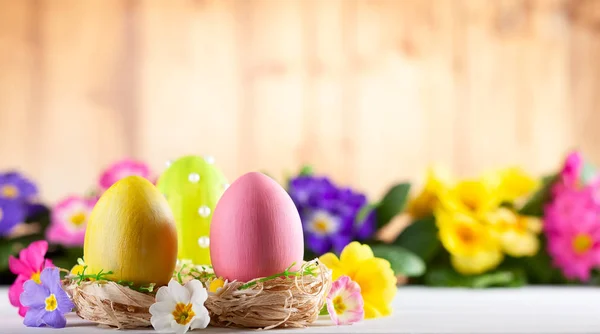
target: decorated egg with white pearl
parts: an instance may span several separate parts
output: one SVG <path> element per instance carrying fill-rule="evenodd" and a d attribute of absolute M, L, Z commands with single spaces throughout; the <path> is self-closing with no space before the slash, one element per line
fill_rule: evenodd
<path fill-rule="evenodd" d="M 210 242 L 209 238 L 212 215 L 218 201 L 228 186 L 227 180 L 223 174 L 215 165 L 213 157 L 186 156 L 168 164 L 167 170 L 161 175 L 157 183 L 157 187 L 166 197 L 174 216 L 177 228 L 178 240 L 178 258 L 182 260 L 190 260 L 197 265 L 211 265 L 209 248 Z"/>

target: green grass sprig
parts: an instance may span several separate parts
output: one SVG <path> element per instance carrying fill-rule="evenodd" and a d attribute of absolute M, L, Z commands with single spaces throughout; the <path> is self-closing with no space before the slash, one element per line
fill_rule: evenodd
<path fill-rule="evenodd" d="M 287 268 L 282 272 L 266 277 L 256 280 L 252 281 L 240 286 L 238 289 L 241 290 L 247 289 L 259 283 L 261 283 L 281 277 L 287 277 L 285 278 L 294 277 L 309 275 L 314 277 L 318 274 L 316 272 L 317 266 L 313 264 L 306 267 L 301 271 L 289 271 L 296 263 L 294 262 Z"/>
<path fill-rule="evenodd" d="M 74 280 L 79 286 L 81 283 L 90 279 L 97 281 L 107 281 L 114 282 L 120 285 L 128 287 L 133 290 L 140 292 L 153 292 L 156 285 L 155 283 L 151 283 L 147 285 L 137 286 L 133 282 L 120 280 L 119 281 L 115 281 L 107 277 L 113 274 L 113 271 L 104 272 L 102 268 L 97 274 L 87 274 L 85 273 L 88 267 L 87 265 L 84 265 L 82 271 L 78 274 L 76 276 Z"/>

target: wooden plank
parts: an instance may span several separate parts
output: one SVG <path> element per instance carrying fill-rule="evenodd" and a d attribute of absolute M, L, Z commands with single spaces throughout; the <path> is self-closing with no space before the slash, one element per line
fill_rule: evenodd
<path fill-rule="evenodd" d="M 360 1 L 358 11 L 358 61 L 356 69 L 359 76 L 358 101 L 359 110 L 356 122 L 354 145 L 357 149 L 355 160 L 357 183 L 368 188 L 371 195 L 379 195 L 393 182 L 422 175 L 427 166 L 436 162 L 451 164 L 454 156 L 453 143 L 454 126 L 453 121 L 453 33 L 452 2 L 446 1 L 425 2 L 421 1 L 391 1 Z"/>
<path fill-rule="evenodd" d="M 140 27 L 141 41 L 138 57 L 141 68 L 139 103 L 140 107 L 140 155 L 156 169 L 162 171 L 165 161 L 189 154 L 214 156 L 217 164 L 229 178 L 234 178 L 245 169 L 238 159 L 238 148 L 238 140 L 239 128 L 251 125 L 238 123 L 239 97 L 241 93 L 237 55 L 245 56 L 250 51 L 237 49 L 236 41 L 234 1 L 172 1 L 168 2 L 148 0 L 140 2 Z"/>
<path fill-rule="evenodd" d="M 457 169 L 464 175 L 473 175 L 485 170 L 511 164 L 518 164 L 537 173 L 559 159 L 558 156 L 569 143 L 571 131 L 566 111 L 566 98 L 565 79 L 568 75 L 566 51 L 568 47 L 568 35 L 554 25 L 559 7 L 540 3 L 518 1 L 484 2 L 474 0 L 462 2 L 462 21 L 466 22 L 465 69 L 467 90 L 465 110 L 457 110 L 460 115 L 459 128 L 461 147 L 457 149 L 462 155 Z"/>
<path fill-rule="evenodd" d="M 572 22 L 571 28 L 572 46 L 569 52 L 570 60 L 570 85 L 571 97 L 569 107 L 569 113 L 577 130 L 574 134 L 576 141 L 572 148 L 579 148 L 596 166 L 600 166 L 600 132 L 598 128 L 600 121 L 600 31 L 600 1 L 575 1 L 570 3 L 569 11 Z"/>
<path fill-rule="evenodd" d="M 248 84 L 243 88 L 250 91 L 252 95 L 250 110 L 254 110 L 251 118 L 245 117 L 248 122 L 244 126 L 252 130 L 245 132 L 246 138 L 239 148 L 246 152 L 246 160 L 241 163 L 248 170 L 263 169 L 278 177 L 284 170 L 295 171 L 301 162 L 302 120 L 305 100 L 304 91 L 306 76 L 305 67 L 305 52 L 302 7 L 301 1 L 260 0 L 251 2 L 249 28 L 249 50 L 244 50 L 245 57 L 249 57 L 249 68 L 242 69 Z"/>
<path fill-rule="evenodd" d="M 0 0 L 0 54 L 0 170 L 11 169 L 18 169 L 30 176 L 35 176 L 37 170 L 35 162 L 35 157 L 31 149 L 39 128 L 34 108 L 39 102 L 39 98 L 36 71 L 39 64 L 36 51 L 39 46 L 39 42 L 36 37 L 36 24 L 37 14 L 35 7 L 31 1 L 22 1 Z"/>
<path fill-rule="evenodd" d="M 131 129 L 125 118 L 132 111 L 127 100 L 131 93 L 129 89 L 128 69 L 121 66 L 130 53 L 127 47 L 130 19 L 125 13 L 125 3 L 117 0 L 102 1 L 47 0 L 35 2 L 41 12 L 41 74 L 42 104 L 36 115 L 40 123 L 40 131 L 36 135 L 35 163 L 39 165 L 38 175 L 48 199 L 53 200 L 70 193 L 83 193 L 95 184 L 100 170 L 108 163 L 133 153 L 128 148 L 128 135 Z"/>

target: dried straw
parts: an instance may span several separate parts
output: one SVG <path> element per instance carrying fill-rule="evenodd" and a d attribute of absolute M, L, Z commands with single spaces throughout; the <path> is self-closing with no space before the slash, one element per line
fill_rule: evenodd
<path fill-rule="evenodd" d="M 303 264 L 299 272 L 303 272 L 309 266 L 315 266 L 316 277 L 309 275 L 282 277 L 260 282 L 260 278 L 246 283 L 234 281 L 226 284 L 215 293 L 210 293 L 205 304 L 209 312 L 212 326 L 270 329 L 280 327 L 305 327 L 316 320 L 325 302 L 326 297 L 331 287 L 332 276 L 331 271 L 317 261 L 317 259 Z M 64 283 L 65 288 L 72 298 L 76 307 L 76 313 L 82 318 L 93 322 L 123 329 L 146 327 L 151 326 L 149 308 L 155 301 L 155 294 L 139 292 L 113 282 L 86 281 L 77 283 L 67 279 Z M 249 288 L 239 290 L 242 285 L 257 282 Z M 203 281 L 208 285 L 210 281 Z"/>
<path fill-rule="evenodd" d="M 106 325 L 120 329 L 128 329 L 151 326 L 149 308 L 155 301 L 155 294 L 138 292 L 127 287 L 114 282 L 106 281 L 99 282 L 91 281 L 84 281 L 79 284 L 67 279 L 64 283 L 65 288 L 71 297 L 76 307 L 76 312 L 79 317 L 97 323 Z"/>
<path fill-rule="evenodd" d="M 210 293 L 205 305 L 209 311 L 211 318 L 211 325 L 222 327 L 237 327 L 269 329 L 279 327 L 304 327 L 313 322 L 318 318 L 319 313 L 325 302 L 326 297 L 331 287 L 331 271 L 315 260 L 303 265 L 300 272 L 304 272 L 305 267 L 312 265 L 318 265 L 317 277 L 308 275 L 292 277 L 283 277 L 263 282 L 258 282 L 250 288 L 239 290 L 239 287 L 246 283 L 240 282 L 228 283 L 216 293 Z"/>

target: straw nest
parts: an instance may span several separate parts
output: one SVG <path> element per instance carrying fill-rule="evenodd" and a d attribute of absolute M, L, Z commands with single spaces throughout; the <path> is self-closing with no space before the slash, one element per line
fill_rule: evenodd
<path fill-rule="evenodd" d="M 324 304 L 332 282 L 331 271 L 317 261 L 304 262 L 298 273 L 305 273 L 307 268 L 312 266 L 314 275 L 289 275 L 270 279 L 258 278 L 249 282 L 227 282 L 215 292 L 210 292 L 205 303 L 211 318 L 210 325 L 224 327 L 257 328 L 268 329 L 280 327 L 305 327 L 316 320 Z M 75 282 L 67 278 L 64 283 L 67 292 L 71 295 L 76 307 L 76 313 L 83 319 L 121 329 L 127 329 L 151 326 L 149 308 L 155 301 L 155 294 L 139 292 L 110 281 L 95 281 Z M 210 275 L 201 275 L 200 280 L 208 287 L 215 277 Z M 180 270 L 179 275 L 186 282 L 199 276 L 188 275 Z"/>
<path fill-rule="evenodd" d="M 100 324 L 116 327 L 120 329 L 128 329 L 151 326 L 149 308 L 155 301 L 155 295 L 151 293 L 142 293 L 111 281 L 86 281 L 77 283 L 68 279 L 64 283 L 66 291 L 69 293 L 76 307 L 75 311 L 79 317 Z"/>

